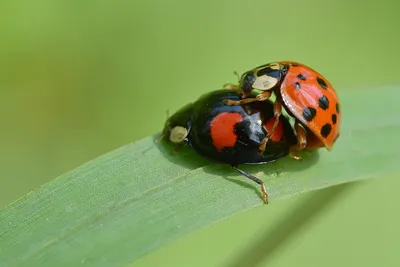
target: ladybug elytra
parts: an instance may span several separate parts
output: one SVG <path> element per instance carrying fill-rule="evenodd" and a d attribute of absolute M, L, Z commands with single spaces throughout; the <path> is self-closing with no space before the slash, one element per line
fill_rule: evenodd
<path fill-rule="evenodd" d="M 173 143 L 180 144 L 187 144 L 201 156 L 216 162 L 228 164 L 239 173 L 252 180 L 261 186 L 262 195 L 264 202 L 268 203 L 268 198 L 264 184 L 261 180 L 238 168 L 238 164 L 260 164 L 272 162 L 289 154 L 290 147 L 296 144 L 297 140 L 291 125 L 285 116 L 280 116 L 276 124 L 273 110 L 273 104 L 269 101 L 252 103 L 241 105 L 229 105 L 223 100 L 237 101 L 241 99 L 236 90 L 218 90 L 205 94 L 193 103 L 187 105 L 168 118 L 163 129 L 162 137 Z M 267 135 L 269 136 L 264 153 L 259 153 L 259 148 Z M 270 133 L 275 124 L 275 132 Z"/>
<path fill-rule="evenodd" d="M 339 136 L 341 120 L 340 107 L 338 96 L 334 89 L 327 79 L 319 73 L 306 65 L 290 61 L 281 61 L 262 65 L 244 73 L 240 78 L 239 85 L 227 85 L 228 89 L 236 88 L 241 95 L 242 99 L 237 101 L 226 99 L 225 101 L 230 105 L 241 105 L 251 103 L 257 101 L 265 101 L 269 99 L 274 91 L 276 98 L 273 109 L 274 109 L 275 122 L 272 129 L 260 147 L 260 151 L 265 151 L 267 141 L 276 128 L 282 111 L 282 105 L 288 114 L 295 118 L 295 122 L 294 127 L 298 142 L 291 148 L 290 155 L 295 158 L 300 159 L 301 157 L 298 152 L 304 149 L 313 150 L 321 147 L 325 147 L 330 151 Z M 250 94 L 256 90 L 261 91 L 254 97 L 250 97 Z"/>

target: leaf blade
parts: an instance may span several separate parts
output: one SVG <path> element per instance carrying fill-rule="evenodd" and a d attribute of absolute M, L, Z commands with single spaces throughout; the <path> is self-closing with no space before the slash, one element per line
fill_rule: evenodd
<path fill-rule="evenodd" d="M 11 205 L 0 213 L 0 261 L 6 265 L 32 266 L 74 266 L 81 264 L 88 266 L 100 266 L 121 265 L 132 261 L 160 246 L 194 230 L 248 209 L 262 204 L 261 199 L 254 193 L 259 191 L 258 186 L 237 175 L 226 166 L 211 163 L 184 151 L 176 156 L 166 156 L 164 148 L 154 143 L 154 137 L 149 137 L 110 152 L 63 175 Z M 400 109 L 392 95 L 399 89 L 397 85 L 381 89 L 378 100 L 375 90 L 345 91 L 341 94 L 343 111 L 343 129 L 339 140 L 332 152 L 321 151 L 317 154 L 307 154 L 302 163 L 288 158 L 267 165 L 242 167 L 264 180 L 268 187 L 271 203 L 280 198 L 329 186 L 399 172 L 398 157 L 393 145 L 400 131 L 400 119 L 397 115 Z M 391 106 L 395 111 L 383 113 L 387 106 Z M 354 104 L 361 94 L 364 100 Z M 376 138 L 384 142 L 372 142 Z M 229 177 L 234 180 L 220 179 Z"/>

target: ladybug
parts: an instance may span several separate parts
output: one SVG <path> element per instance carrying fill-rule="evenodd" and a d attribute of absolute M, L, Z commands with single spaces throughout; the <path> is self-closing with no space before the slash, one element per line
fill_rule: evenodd
<path fill-rule="evenodd" d="M 185 106 L 167 119 L 160 140 L 164 138 L 173 143 L 181 145 L 185 143 L 201 156 L 209 160 L 230 165 L 236 171 L 260 185 L 264 202 L 268 204 L 268 198 L 264 184 L 261 180 L 238 168 L 238 164 L 262 164 L 272 162 L 289 154 L 290 147 L 296 144 L 297 140 L 292 127 L 285 116 L 280 116 L 275 131 L 271 134 L 266 148 L 263 154 L 259 153 L 259 147 L 274 125 L 275 121 L 272 102 L 268 101 L 264 103 L 257 102 L 241 105 L 229 105 L 223 100 L 240 101 L 240 96 L 236 90 L 222 90 L 213 91 L 202 96 L 196 101 Z"/>
<path fill-rule="evenodd" d="M 278 119 L 281 114 L 283 105 L 287 113 L 296 119 L 294 126 L 298 141 L 291 149 L 290 155 L 297 159 L 302 159 L 298 152 L 304 149 L 313 150 L 324 146 L 330 152 L 339 135 L 341 120 L 339 99 L 337 94 L 332 86 L 326 78 L 312 68 L 300 63 L 289 61 L 282 61 L 262 65 L 244 73 L 240 78 L 239 85 L 226 84 L 226 88 L 231 89 L 236 88 L 243 99 L 237 101 L 226 99 L 225 101 L 230 105 L 238 105 L 247 104 L 256 101 L 266 101 L 274 91 L 276 98 L 274 105 L 274 115 L 276 120 L 270 134 L 274 132 Z M 270 136 L 267 136 L 260 147 L 260 151 L 264 151 L 267 141 Z M 257 97 L 249 97 L 250 93 L 254 91 L 258 91 Z"/>

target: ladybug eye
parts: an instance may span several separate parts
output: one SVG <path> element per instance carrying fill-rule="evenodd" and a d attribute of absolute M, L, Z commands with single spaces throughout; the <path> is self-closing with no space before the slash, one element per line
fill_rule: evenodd
<path fill-rule="evenodd" d="M 251 72 L 247 72 L 242 75 L 241 80 L 240 86 L 244 93 L 250 93 L 253 89 L 253 84 L 256 79 L 253 73 Z"/>
<path fill-rule="evenodd" d="M 180 143 L 183 141 L 184 141 L 188 134 L 188 130 L 185 128 L 181 126 L 176 126 L 171 130 L 169 138 L 171 142 L 176 143 Z"/>

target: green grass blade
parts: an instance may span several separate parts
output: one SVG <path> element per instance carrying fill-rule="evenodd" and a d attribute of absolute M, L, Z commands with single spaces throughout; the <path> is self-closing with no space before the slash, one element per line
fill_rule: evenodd
<path fill-rule="evenodd" d="M 0 262 L 2 266 L 117 266 L 132 262 L 141 256 L 185 234 L 240 212 L 262 204 L 257 185 L 238 175 L 227 166 L 210 163 L 185 150 L 172 157 L 164 147 L 154 143 L 154 137 L 149 137 L 111 152 L 59 177 L 11 205 L 0 213 Z M 322 150 L 318 153 L 306 155 L 303 161 L 297 161 L 287 158 L 272 164 L 257 166 L 246 166 L 242 168 L 263 179 L 266 183 L 271 205 L 280 198 L 343 183 L 400 172 L 396 147 L 400 129 L 400 107 L 395 96 L 400 88 L 393 86 L 377 90 L 341 91 L 343 122 L 341 136 L 331 153 Z"/>
<path fill-rule="evenodd" d="M 249 267 L 256 266 L 260 266 L 260 264 L 265 263 L 272 258 L 277 250 L 282 247 L 285 242 L 296 234 L 319 216 L 321 212 L 334 202 L 340 199 L 341 196 L 352 191 L 352 190 L 362 182 L 350 182 L 315 191 L 305 200 L 284 216 L 265 232 L 260 234 L 259 238 L 252 244 L 248 245 L 245 251 L 234 257 L 228 267 L 241 267 L 245 266 Z"/>

